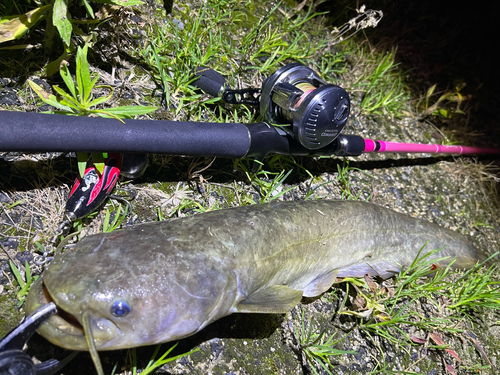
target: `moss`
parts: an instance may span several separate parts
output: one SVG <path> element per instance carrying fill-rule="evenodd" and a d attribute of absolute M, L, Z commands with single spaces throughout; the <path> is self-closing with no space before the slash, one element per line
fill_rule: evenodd
<path fill-rule="evenodd" d="M 3 337 L 18 325 L 24 315 L 18 310 L 16 301 L 12 299 L 7 295 L 2 295 L 0 298 L 0 337 Z"/>
<path fill-rule="evenodd" d="M 269 374 L 292 373 L 292 370 L 297 368 L 298 363 L 294 355 L 287 346 L 283 346 L 280 340 L 279 334 L 275 334 L 268 339 L 247 341 L 232 339 L 227 341 L 228 349 L 225 355 L 229 358 L 236 358 L 238 366 L 245 369 L 249 374 Z"/>
<path fill-rule="evenodd" d="M 197 371 L 191 373 L 205 373 L 205 366 L 199 366 L 208 362 L 213 362 L 212 373 L 220 375 L 238 371 L 247 374 L 291 374 L 298 373 L 299 365 L 293 353 L 289 347 L 282 344 L 279 332 L 277 331 L 268 338 L 262 339 L 215 339 L 210 342 L 211 350 L 201 351 L 190 357 L 196 362 L 194 364 Z"/>

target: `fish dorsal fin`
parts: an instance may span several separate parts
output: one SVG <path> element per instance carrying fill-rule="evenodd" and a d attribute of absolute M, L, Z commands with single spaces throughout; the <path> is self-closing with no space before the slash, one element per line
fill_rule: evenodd
<path fill-rule="evenodd" d="M 322 274 L 315 279 L 308 285 L 306 287 L 303 292 L 303 297 L 315 297 L 320 295 L 328 290 L 336 280 L 338 274 L 338 270 L 333 270 L 326 273 Z"/>
<path fill-rule="evenodd" d="M 302 297 L 302 292 L 283 285 L 274 285 L 263 289 L 262 289 L 250 295 L 238 305 L 237 312 L 254 313 L 285 313 L 291 311 L 295 305 L 299 303 Z"/>

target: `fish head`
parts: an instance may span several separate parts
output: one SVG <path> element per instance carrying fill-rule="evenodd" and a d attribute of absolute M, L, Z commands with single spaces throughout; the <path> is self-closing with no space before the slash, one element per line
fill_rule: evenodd
<path fill-rule="evenodd" d="M 54 301 L 59 311 L 39 328 L 39 333 L 54 344 L 72 350 L 89 350 L 86 336 L 92 335 L 96 350 L 112 350 L 147 345 L 175 340 L 194 334 L 219 317 L 227 315 L 235 296 L 226 293 L 231 277 L 201 259 L 179 259 L 175 256 L 160 265 L 149 260 L 146 251 L 132 259 L 127 258 L 128 254 L 108 249 L 99 257 L 81 247 L 76 251 L 63 254 L 61 258 L 56 258 L 32 288 L 27 301 L 27 311 L 32 312 L 44 304 Z"/>
<path fill-rule="evenodd" d="M 41 335 L 56 345 L 73 350 L 89 350 L 85 335 L 90 331 L 97 350 L 104 350 L 108 348 L 116 348 L 132 344 L 136 338 L 132 337 L 135 328 L 132 319 L 136 318 L 139 307 L 134 298 L 129 295 L 119 294 L 114 294 L 109 290 L 95 290 L 94 285 L 99 283 L 100 279 L 92 280 L 80 279 L 80 283 L 65 283 L 62 273 L 59 280 L 46 273 L 33 285 L 27 299 L 25 310 L 29 313 L 50 302 L 55 302 L 58 312 L 47 320 L 38 330 Z"/>

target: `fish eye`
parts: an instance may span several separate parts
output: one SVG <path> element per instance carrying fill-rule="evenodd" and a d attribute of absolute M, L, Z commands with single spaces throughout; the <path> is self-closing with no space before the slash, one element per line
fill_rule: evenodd
<path fill-rule="evenodd" d="M 123 317 L 127 315 L 131 310 L 131 308 L 126 302 L 122 301 L 115 301 L 111 307 L 111 314 L 117 317 Z"/>

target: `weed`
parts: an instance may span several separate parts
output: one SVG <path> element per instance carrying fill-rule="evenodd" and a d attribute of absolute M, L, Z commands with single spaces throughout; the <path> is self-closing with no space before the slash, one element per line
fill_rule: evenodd
<path fill-rule="evenodd" d="M 56 85 L 53 88 L 59 96 L 57 97 L 51 94 L 46 93 L 41 87 L 32 81 L 28 81 L 31 87 L 44 102 L 60 110 L 57 111 L 50 111 L 47 113 L 55 113 L 68 115 L 85 116 L 98 115 L 96 116 L 112 118 L 123 122 L 120 118 L 130 118 L 133 116 L 146 114 L 156 110 L 156 107 L 140 106 L 124 106 L 102 109 L 94 108 L 109 101 L 113 95 L 113 88 L 108 85 L 96 85 L 100 75 L 92 77 L 90 71 L 87 59 L 88 45 L 86 45 L 82 48 L 78 47 L 76 65 L 76 85 L 72 78 L 66 63 L 61 65 L 60 72 L 61 76 L 70 92 L 70 95 Z M 97 88 L 105 89 L 109 91 L 108 95 L 95 98 L 92 92 Z"/>
<path fill-rule="evenodd" d="M 251 31 L 243 41 L 242 46 L 243 49 L 249 48 L 252 52 L 247 59 L 251 62 L 260 62 L 265 59 L 264 64 L 252 67 L 259 70 L 261 74 L 269 74 L 276 70 L 284 60 L 304 61 L 312 56 L 319 50 L 326 46 L 325 40 L 313 46 L 307 46 L 310 38 L 306 33 L 299 31 L 305 22 L 323 13 L 312 13 L 312 7 L 310 7 L 304 16 L 296 15 L 296 17 L 285 17 L 280 29 L 267 24 L 271 16 L 276 10 L 280 4 L 279 2 L 260 23 Z M 261 36 L 260 40 L 256 44 L 256 37 Z M 288 34 L 290 38 L 283 38 Z M 252 39 L 252 44 L 247 43 Z"/>
<path fill-rule="evenodd" d="M 21 307 L 25 300 L 26 296 L 27 296 L 32 284 L 38 279 L 38 276 L 32 276 L 28 262 L 26 260 L 24 270 L 25 268 L 24 276 L 21 275 L 21 273 L 15 264 L 9 259 L 9 264 L 12 272 L 20 288 L 17 292 L 16 296 L 19 301 L 19 307 Z"/>
<path fill-rule="evenodd" d="M 169 348 L 162 356 L 157 359 L 156 358 L 161 347 L 161 344 L 157 345 L 148 363 L 144 369 L 140 371 L 140 374 L 145 375 L 153 373 L 153 371 L 162 366 L 166 364 L 174 361 L 180 358 L 188 356 L 198 351 L 200 349 L 198 348 L 182 354 L 171 357 L 167 357 L 175 348 L 177 346 L 177 342 Z M 130 350 L 132 359 L 132 374 L 134 375 L 138 374 L 136 349 L 134 348 Z"/>
<path fill-rule="evenodd" d="M 102 226 L 102 231 L 105 232 L 111 232 L 118 228 L 123 222 L 126 218 L 127 217 L 129 209 L 127 205 L 122 214 L 121 212 L 122 206 L 120 205 L 119 204 L 118 208 L 115 213 L 114 211 L 114 216 L 111 220 L 111 211 L 108 209 L 106 209 L 105 215 Z"/>
<path fill-rule="evenodd" d="M 237 161 L 237 165 L 243 170 L 249 182 L 251 182 L 253 187 L 258 193 L 260 197 L 259 203 L 266 203 L 278 199 L 288 192 L 295 188 L 294 186 L 283 189 L 283 184 L 286 179 L 294 169 L 290 169 L 287 173 L 284 169 L 278 172 L 272 172 L 263 169 L 264 163 L 256 160 L 253 164 L 259 167 L 256 172 L 250 172 L 246 164 L 241 161 Z M 252 198 L 248 197 L 249 202 L 247 203 L 253 204 L 257 203 Z"/>
<path fill-rule="evenodd" d="M 401 72 L 398 67 L 399 63 L 395 63 L 395 52 L 392 51 L 384 55 L 377 55 L 371 63 L 374 68 L 366 77 L 363 81 L 359 82 L 357 86 L 364 90 L 363 98 L 360 105 L 363 112 L 376 114 L 379 115 L 388 114 L 395 117 L 401 117 L 401 111 L 409 98 L 409 92 L 403 81 L 403 77 L 405 73 Z"/>
<path fill-rule="evenodd" d="M 483 308 L 494 310 L 500 310 L 500 282 L 494 278 L 495 267 L 491 266 L 486 272 L 480 272 L 480 267 L 485 265 L 478 265 L 468 271 L 448 287 L 450 303 L 446 308 L 455 309 L 463 313 L 473 311 L 477 312 Z"/>
<path fill-rule="evenodd" d="M 337 165 L 337 172 L 336 180 L 340 186 L 341 192 L 341 200 L 359 200 L 363 192 L 362 188 L 358 193 L 354 193 L 353 187 L 351 185 L 350 177 L 351 171 L 357 171 L 364 174 L 369 177 L 372 177 L 368 173 L 358 168 L 352 167 L 349 166 L 349 161 L 345 160 L 342 165 Z M 370 196 L 366 199 L 369 200 Z"/>
<path fill-rule="evenodd" d="M 346 71 L 345 53 L 340 52 L 336 51 L 326 51 L 319 57 L 319 62 L 315 64 L 317 67 L 316 71 L 320 72 L 324 79 L 328 82 L 333 82 L 337 80 L 339 76 Z"/>
<path fill-rule="evenodd" d="M 323 42 L 311 43 L 306 33 L 302 31 L 308 21 L 320 14 L 312 12 L 312 8 L 305 13 L 295 12 L 292 16 L 281 19 L 282 23 L 277 23 L 275 17 L 283 7 L 282 3 L 277 4 L 261 17 L 249 14 L 250 2 L 246 0 L 209 0 L 197 10 L 193 10 L 186 6 L 182 7 L 177 18 L 168 21 L 162 26 L 157 24 L 151 25 L 152 38 L 141 50 L 141 58 L 145 60 L 162 88 L 166 107 L 174 109 L 176 116 L 194 116 L 197 121 L 205 112 L 199 110 L 202 97 L 192 86 L 194 69 L 200 66 L 209 66 L 227 76 L 229 85 L 234 81 L 234 76 L 243 72 L 247 75 L 253 74 L 252 80 L 262 81 L 262 77 L 254 77 L 258 74 L 266 75 L 272 73 L 287 60 L 304 61 L 326 46 Z M 246 122 L 252 121 L 253 113 L 244 110 L 244 106 L 239 121 Z M 201 107 L 210 112 L 214 110 L 209 106 L 219 99 L 210 99 L 201 103 Z M 213 120 L 223 121 L 227 108 L 221 108 L 221 113 Z M 247 22 L 252 17 L 258 22 Z"/>
<path fill-rule="evenodd" d="M 298 332 L 294 329 L 293 334 L 297 343 L 296 349 L 301 352 L 305 363 L 307 363 L 311 371 L 317 375 L 320 373 L 317 369 L 318 367 L 322 373 L 324 371 L 330 375 L 334 374 L 331 371 L 332 367 L 331 358 L 337 356 L 347 354 L 356 354 L 356 351 L 347 351 L 333 348 L 348 336 L 343 337 L 339 340 L 335 340 L 333 335 L 329 337 L 325 337 L 325 331 L 319 331 L 313 328 L 314 326 L 314 317 L 307 324 L 303 311 L 302 313 L 300 330 Z"/>
<path fill-rule="evenodd" d="M 163 214 L 160 207 L 158 207 L 157 210 L 157 221 L 161 221 L 165 220 L 163 216 Z"/>
<path fill-rule="evenodd" d="M 320 184 L 314 184 L 315 176 L 308 170 L 298 163 L 291 157 L 285 157 L 281 155 L 274 155 L 267 158 L 265 164 L 258 161 L 253 161 L 237 160 L 234 165 L 235 169 L 242 170 L 246 177 L 248 182 L 250 182 L 261 198 L 256 200 L 246 196 L 246 201 L 251 204 L 260 203 L 264 203 L 281 198 L 286 194 L 297 188 L 297 185 L 292 185 L 284 189 L 284 182 L 294 171 L 296 175 L 310 179 L 305 188 L 305 194 L 304 199 L 317 199 L 320 197 L 314 197 L 315 192 L 321 187 L 333 183 L 340 189 L 341 200 L 359 200 L 365 190 L 362 187 L 357 193 L 352 185 L 351 178 L 351 172 L 356 171 L 370 177 L 372 176 L 356 167 L 350 167 L 348 161 L 344 161 L 342 165 L 337 166 L 338 172 L 334 180 L 324 182 Z"/>
<path fill-rule="evenodd" d="M 180 14 L 181 20 L 177 18 L 167 22 L 162 26 L 156 24 L 151 26 L 152 39 L 141 51 L 141 56 L 153 70 L 153 76 L 160 82 L 167 108 L 175 108 L 176 115 L 182 110 L 184 105 L 199 101 L 201 95 L 196 93 L 189 85 L 194 80 L 192 72 L 194 68 L 205 65 L 212 60 L 220 58 L 229 54 L 228 47 L 221 26 L 231 22 L 230 13 L 226 7 L 232 10 L 238 5 L 238 1 L 209 1 L 195 13 L 186 6 Z M 233 21 L 237 26 L 244 20 L 237 15 Z"/>
<path fill-rule="evenodd" d="M 430 100 L 435 93 L 436 85 L 434 85 L 428 89 L 423 101 L 420 106 L 419 116 L 421 120 L 431 115 L 440 116 L 446 119 L 449 119 L 456 115 L 462 115 L 466 114 L 460 109 L 461 104 L 471 98 L 468 96 L 464 96 L 459 92 L 465 87 L 465 83 L 460 82 L 454 86 L 454 90 L 449 90 L 441 94 L 437 101 L 430 105 Z"/>
<path fill-rule="evenodd" d="M 8 210 L 13 208 L 21 204 L 25 203 L 26 200 L 25 199 L 21 199 L 17 201 L 10 204 L 6 204 L 5 209 Z M 0 211 L 1 212 L 2 212 L 4 208 L 2 204 L 2 211 Z"/>
<path fill-rule="evenodd" d="M 194 212 L 205 212 L 206 210 L 202 205 L 189 197 L 182 197 L 181 201 L 180 202 L 177 206 L 172 209 L 172 213 L 176 213 L 177 217 L 182 217 L 187 215 L 182 211 L 188 210 L 192 210 Z"/>

